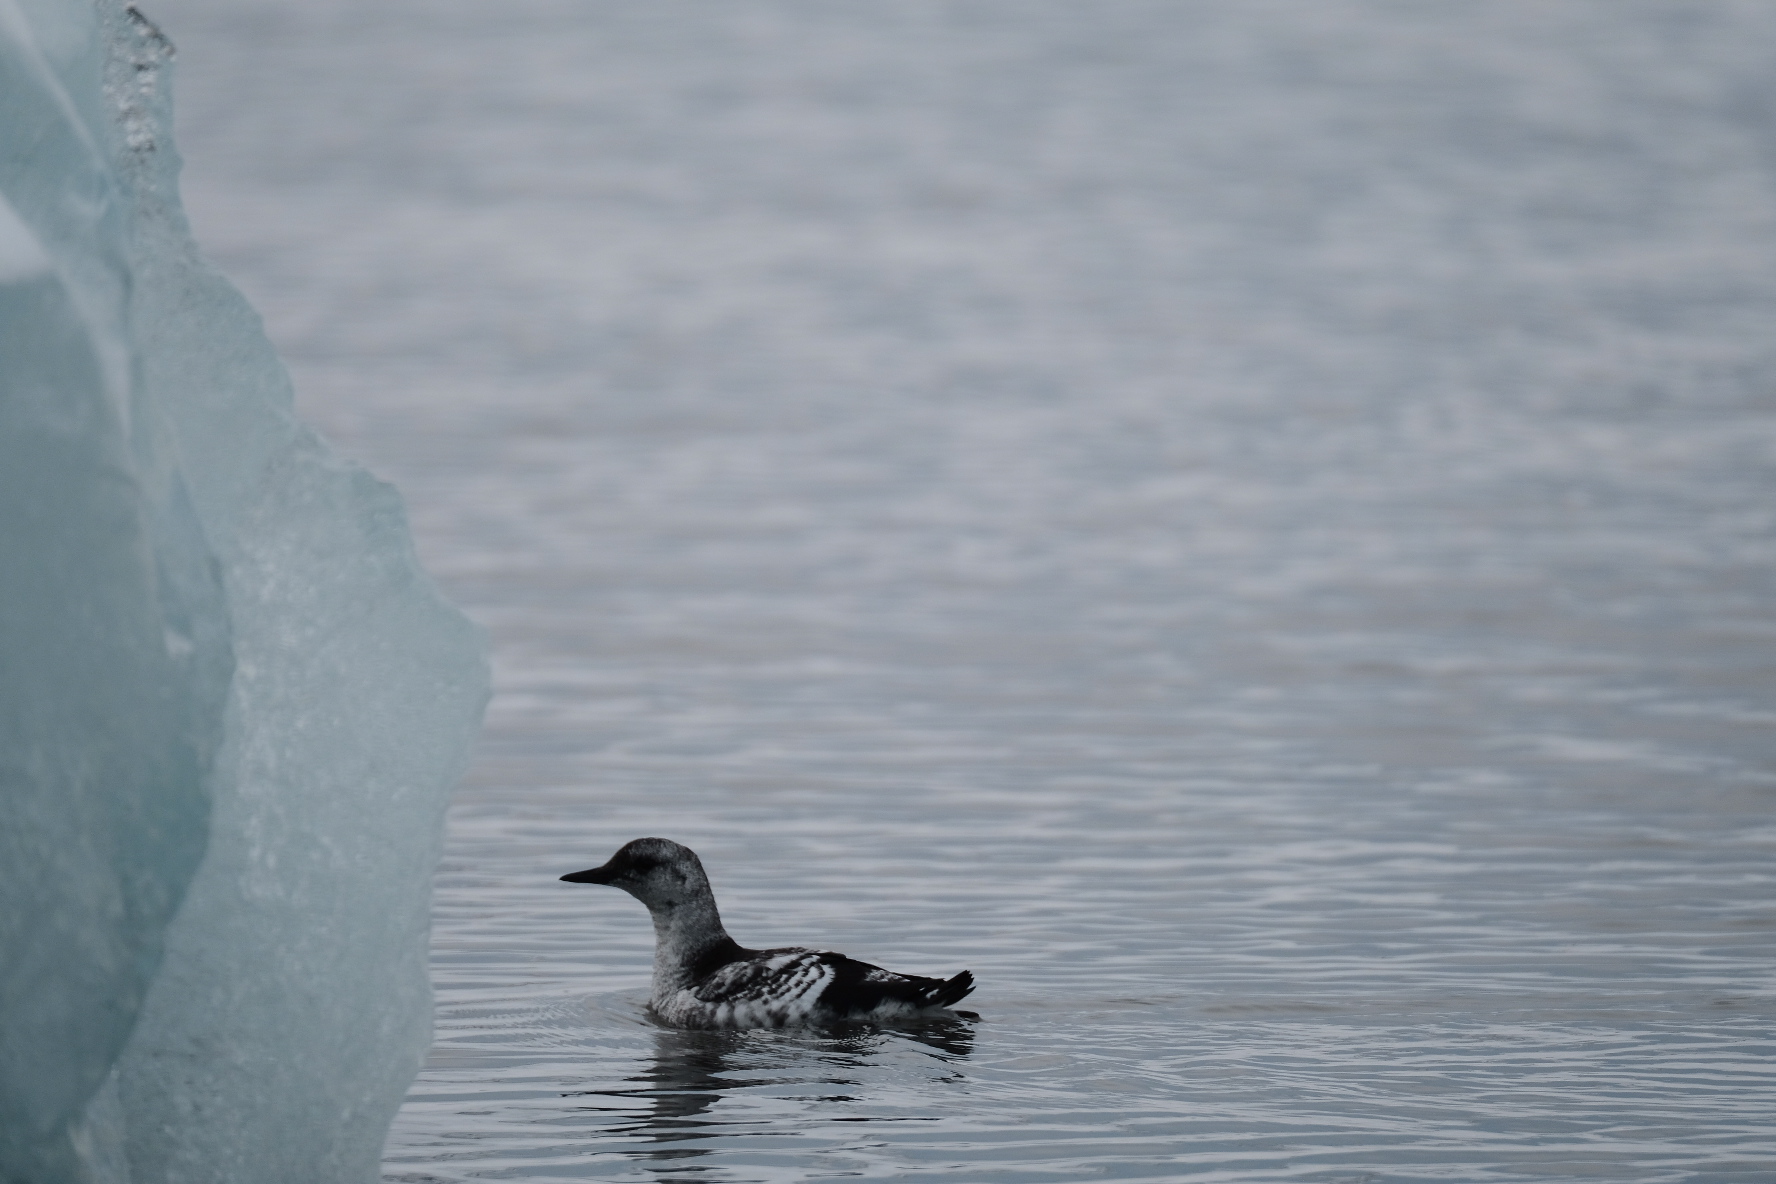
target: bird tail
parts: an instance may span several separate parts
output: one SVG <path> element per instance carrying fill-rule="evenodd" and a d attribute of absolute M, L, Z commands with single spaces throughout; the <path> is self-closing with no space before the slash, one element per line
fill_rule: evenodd
<path fill-rule="evenodd" d="M 975 987 L 973 977 L 970 971 L 965 970 L 947 980 L 938 981 L 921 993 L 920 1007 L 947 1007 L 959 1001 L 973 991 Z"/>

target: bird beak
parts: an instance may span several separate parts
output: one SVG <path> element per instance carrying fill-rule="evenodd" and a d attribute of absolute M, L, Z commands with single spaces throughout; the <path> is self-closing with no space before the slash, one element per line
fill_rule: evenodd
<path fill-rule="evenodd" d="M 600 867 L 564 875 L 559 878 L 564 882 L 577 883 L 610 884 L 616 874 L 608 870 L 609 864 Z"/>

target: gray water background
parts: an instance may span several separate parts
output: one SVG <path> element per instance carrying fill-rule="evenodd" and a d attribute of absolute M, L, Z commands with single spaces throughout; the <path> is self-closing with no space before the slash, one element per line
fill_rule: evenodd
<path fill-rule="evenodd" d="M 427 566 L 492 636 L 497 690 L 479 760 L 456 801 L 437 900 L 438 1048 L 389 1138 L 388 1180 L 774 1181 L 911 1176 L 1022 1180 L 1776 1181 L 1776 615 L 1776 5 L 1752 0 L 1146 2 L 738 0 L 157 0 L 149 9 L 182 48 L 177 96 L 189 207 L 200 242 L 264 313 L 313 423 L 404 490 Z M 750 945 L 817 944 L 912 972 L 975 971 L 981 1020 L 911 1032 L 678 1034 L 643 1016 L 651 931 L 634 901 L 554 881 L 642 833 L 680 838 L 704 854 L 734 933 Z"/>

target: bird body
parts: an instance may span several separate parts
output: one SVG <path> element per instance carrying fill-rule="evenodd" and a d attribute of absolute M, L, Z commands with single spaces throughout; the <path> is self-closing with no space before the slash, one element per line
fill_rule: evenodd
<path fill-rule="evenodd" d="M 725 932 L 702 863 L 691 849 L 666 839 L 644 838 L 627 843 L 604 866 L 560 877 L 566 882 L 607 884 L 627 891 L 649 908 L 657 935 L 650 1008 L 665 1024 L 687 1028 L 778 1027 L 839 1021 L 882 1021 L 947 1007 L 973 991 L 973 976 L 966 970 L 948 979 L 902 975 L 835 953 L 795 947 L 759 951 L 741 947 Z"/>

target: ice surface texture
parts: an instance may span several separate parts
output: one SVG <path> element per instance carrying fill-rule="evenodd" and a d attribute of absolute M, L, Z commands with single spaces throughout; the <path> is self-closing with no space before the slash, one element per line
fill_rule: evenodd
<path fill-rule="evenodd" d="M 0 1181 L 328 1182 L 375 1179 L 383 1135 L 428 1042 L 427 907 L 446 796 L 466 758 L 487 693 L 482 641 L 418 568 L 396 492 L 338 457 L 292 416 L 289 382 L 249 305 L 197 255 L 178 203 L 167 84 L 171 47 L 147 20 L 113 0 L 0 0 L 0 615 Z"/>

